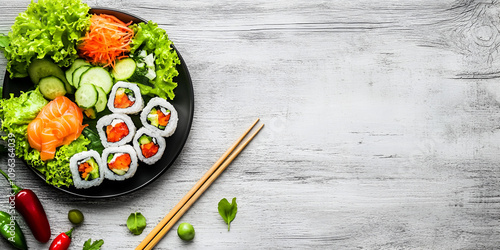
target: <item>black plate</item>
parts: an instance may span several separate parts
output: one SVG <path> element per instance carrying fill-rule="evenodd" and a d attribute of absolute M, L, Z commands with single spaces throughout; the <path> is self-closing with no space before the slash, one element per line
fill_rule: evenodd
<path fill-rule="evenodd" d="M 155 164 L 150 166 L 140 162 L 137 171 L 133 177 L 124 181 L 114 181 L 106 180 L 99 186 L 87 189 L 77 189 L 73 187 L 68 188 L 51 186 L 57 189 L 80 197 L 99 198 L 104 198 L 113 197 L 126 194 L 137 190 L 145 186 L 155 180 L 171 166 L 182 150 L 189 134 L 193 118 L 194 108 L 194 95 L 192 82 L 186 65 L 179 52 L 174 48 L 177 52 L 181 62 L 177 67 L 179 75 L 173 80 L 179 84 L 175 90 L 175 98 L 171 102 L 177 110 L 179 118 L 177 129 L 171 137 L 166 138 L 166 148 L 163 157 Z M 21 91 L 26 91 L 32 89 L 33 85 L 29 78 L 20 78 L 10 79 L 8 72 L 6 72 L 3 87 L 3 97 L 7 98 L 11 92 L 18 96 Z M 131 21 L 135 23 L 142 22 L 146 22 L 146 20 L 124 12 L 110 9 L 92 8 L 90 13 L 113 15 L 126 23 Z M 27 166 L 44 180 L 45 176 L 30 166 Z"/>

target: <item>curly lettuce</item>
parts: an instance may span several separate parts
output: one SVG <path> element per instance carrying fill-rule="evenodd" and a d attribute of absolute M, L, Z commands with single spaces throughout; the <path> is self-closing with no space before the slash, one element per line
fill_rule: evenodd
<path fill-rule="evenodd" d="M 0 129 L 7 134 L 1 138 L 5 140 L 8 138 L 8 134 L 13 134 L 16 141 L 15 148 L 15 152 L 17 157 L 21 158 L 28 154 L 30 147 L 27 138 L 27 129 L 28 125 L 48 102 L 43 96 L 37 88 L 37 89 L 23 93 L 18 97 L 14 97 L 14 94 L 10 93 L 10 98 L 6 99 L 0 99 L 0 118 L 2 122 Z"/>
<path fill-rule="evenodd" d="M 8 45 L 10 41 L 9 37 L 8 36 L 3 34 L 4 33 L 0 33 L 0 51 L 4 51 L 5 49 Z"/>
<path fill-rule="evenodd" d="M 56 152 L 54 159 L 47 161 L 45 174 L 46 178 L 46 182 L 53 185 L 58 187 L 65 186 L 69 187 L 73 185 L 73 181 L 69 162 L 71 157 L 75 154 L 80 152 L 87 151 L 87 146 L 92 142 L 81 134 L 79 137 L 68 145 L 61 146 Z"/>
<path fill-rule="evenodd" d="M 32 149 L 24 158 L 27 163 L 36 169 L 45 176 L 46 183 L 59 187 L 64 186 L 69 187 L 73 185 L 73 181 L 69 162 L 71 157 L 75 154 L 83 151 L 87 151 L 87 146 L 92 142 L 81 134 L 78 138 L 69 144 L 61 146 L 57 150 L 54 158 L 45 162 L 41 160 L 39 151 Z"/>
<path fill-rule="evenodd" d="M 153 53 L 155 58 L 155 65 L 156 77 L 147 84 L 138 83 L 142 95 L 157 96 L 167 99 L 167 97 L 173 100 L 175 96 L 174 91 L 178 84 L 172 79 L 179 74 L 176 68 L 176 65 L 180 64 L 180 60 L 176 52 L 172 46 L 173 43 L 169 39 L 166 31 L 158 27 L 158 24 L 151 21 L 150 22 L 134 24 L 130 26 L 134 31 L 134 37 L 131 42 L 131 47 L 130 52 L 134 53 L 137 51 L 143 50 L 147 52 L 147 54 Z"/>
<path fill-rule="evenodd" d="M 7 68 L 11 78 L 27 76 L 27 69 L 29 64 L 33 59 L 38 58 L 50 57 L 61 67 L 67 67 L 78 57 L 77 52 L 76 45 L 80 38 L 84 35 L 88 28 L 90 23 L 89 6 L 79 0 L 39 0 L 36 2 L 32 1 L 26 11 L 18 15 L 8 35 L 9 43 L 4 49 L 4 55 L 8 61 Z"/>

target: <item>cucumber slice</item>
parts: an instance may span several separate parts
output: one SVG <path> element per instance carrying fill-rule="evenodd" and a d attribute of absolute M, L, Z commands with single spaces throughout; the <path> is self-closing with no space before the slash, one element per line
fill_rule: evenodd
<path fill-rule="evenodd" d="M 148 121 L 152 126 L 159 127 L 160 125 L 159 126 L 158 115 L 156 114 L 151 114 L 151 113 L 147 115 L 147 119 Z"/>
<path fill-rule="evenodd" d="M 59 78 L 63 83 L 66 83 L 66 78 L 64 73 L 62 69 L 56 64 L 52 61 L 48 59 L 34 59 L 30 64 L 28 67 L 28 73 L 31 79 L 31 80 L 35 85 L 39 83 L 40 79 L 41 79 L 48 76 L 55 76 Z"/>
<path fill-rule="evenodd" d="M 52 100 L 59 96 L 62 96 L 66 94 L 66 90 L 65 85 L 58 77 L 54 76 L 46 76 L 48 77 L 41 78 L 39 81 L 39 90 L 43 96 L 47 98 L 48 99 Z"/>
<path fill-rule="evenodd" d="M 116 80 L 126 80 L 130 78 L 134 73 L 136 69 L 136 63 L 133 59 L 129 58 L 125 58 L 125 59 L 120 60 L 116 63 L 114 68 L 111 73 Z"/>
<path fill-rule="evenodd" d="M 87 162 L 92 166 L 92 169 L 88 176 L 90 176 L 90 179 L 95 179 L 99 178 L 100 175 L 99 170 L 99 166 L 96 162 L 94 158 L 90 158 Z"/>
<path fill-rule="evenodd" d="M 82 74 L 80 78 L 80 84 L 85 84 L 89 83 L 102 88 L 107 95 L 110 92 L 113 85 L 113 80 L 110 73 L 105 69 L 101 67 L 92 67 L 87 71 Z"/>
<path fill-rule="evenodd" d="M 108 155 L 107 162 L 108 163 L 110 163 L 112 160 L 114 156 L 115 155 L 111 153 Z"/>
<path fill-rule="evenodd" d="M 65 85 L 66 92 L 70 94 L 74 94 L 75 88 L 73 86 L 68 83 L 70 82 L 67 82 L 63 85 Z"/>
<path fill-rule="evenodd" d="M 92 66 L 84 65 L 82 66 L 81 66 L 74 71 L 72 75 L 73 86 L 78 89 L 80 84 L 80 79 L 82 74 L 87 71 L 91 68 L 92 68 Z"/>
<path fill-rule="evenodd" d="M 73 72 L 80 67 L 86 65 L 90 66 L 92 65 L 83 59 L 79 58 L 80 59 L 76 59 L 68 70 L 66 70 L 65 75 L 67 80 L 71 86 L 75 87 L 74 83 L 73 85 L 73 80 L 72 75 L 73 77 Z"/>
<path fill-rule="evenodd" d="M 76 90 L 75 95 L 75 100 L 78 105 L 79 106 L 85 109 L 86 109 L 93 107 L 96 103 L 98 98 L 98 94 L 96 89 L 94 85 L 90 84 L 83 84 Z"/>
<path fill-rule="evenodd" d="M 118 175 L 123 175 L 127 173 L 127 170 L 117 169 L 112 169 L 113 172 Z"/>
<path fill-rule="evenodd" d="M 138 139 L 138 143 L 142 145 L 147 144 L 151 142 L 152 142 L 152 141 L 151 137 L 148 136 L 144 134 L 145 135 L 143 135 Z"/>
<path fill-rule="evenodd" d="M 107 106 L 107 102 L 108 102 L 106 93 L 105 92 L 101 87 L 97 86 L 95 86 L 96 89 L 98 93 L 98 99 L 95 105 L 95 108 L 97 112 L 100 112 L 104 110 Z"/>

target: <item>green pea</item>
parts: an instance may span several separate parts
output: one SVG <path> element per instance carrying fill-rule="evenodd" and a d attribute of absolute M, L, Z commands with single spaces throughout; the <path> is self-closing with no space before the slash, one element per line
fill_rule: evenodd
<path fill-rule="evenodd" d="M 195 236 L 195 232 L 194 228 L 191 224 L 187 223 L 181 223 L 178 228 L 177 231 L 178 236 L 183 240 L 188 241 L 192 240 L 194 237 Z"/>
<path fill-rule="evenodd" d="M 84 218 L 84 216 L 82 212 L 76 209 L 73 209 L 68 212 L 68 219 L 74 224 L 81 224 L 83 222 Z"/>

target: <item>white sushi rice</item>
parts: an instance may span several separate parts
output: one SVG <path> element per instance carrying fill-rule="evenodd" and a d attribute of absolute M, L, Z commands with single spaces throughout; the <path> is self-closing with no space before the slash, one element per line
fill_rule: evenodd
<path fill-rule="evenodd" d="M 78 189 L 86 189 L 91 187 L 100 185 L 103 182 L 105 174 L 105 167 L 98 152 L 93 150 L 88 150 L 90 151 L 85 151 L 78 153 L 74 155 L 70 158 L 70 170 L 72 174 L 74 186 Z M 79 164 L 80 163 L 89 159 L 90 158 L 94 158 L 99 167 L 99 177 L 95 179 L 89 180 L 82 179 L 80 174 L 78 170 Z"/>
<path fill-rule="evenodd" d="M 117 181 L 122 181 L 131 177 L 134 176 L 137 169 L 138 163 L 137 155 L 133 147 L 129 145 L 124 145 L 124 146 L 104 148 L 102 155 L 102 160 L 104 171 L 104 177 L 107 179 Z M 119 175 L 110 170 L 107 161 L 109 154 L 118 154 L 120 153 L 129 154 L 131 159 L 131 164 L 130 162 L 129 170 L 123 175 Z"/>
<path fill-rule="evenodd" d="M 143 125 L 143 126 L 164 137 L 168 137 L 172 135 L 175 131 L 177 126 L 178 120 L 178 114 L 174 106 L 164 99 L 159 97 L 155 97 L 150 100 L 140 115 L 140 119 Z M 159 106 L 164 108 L 170 110 L 171 114 L 170 119 L 167 125 L 163 130 L 156 127 L 148 123 L 147 118 L 151 110 L 157 106 Z"/>
<path fill-rule="evenodd" d="M 103 146 L 108 147 L 119 146 L 124 145 L 132 140 L 134 136 L 136 128 L 131 118 L 124 114 L 110 114 L 103 117 L 97 121 L 96 127 Z M 125 122 L 129 130 L 129 134 L 127 135 L 119 141 L 115 142 L 108 142 L 107 137 L 106 130 L 106 126 L 110 125 L 114 125 L 121 122 Z"/>
<path fill-rule="evenodd" d="M 114 84 L 110 93 L 108 101 L 107 106 L 110 111 L 114 113 L 133 114 L 137 114 L 142 110 L 144 106 L 144 102 L 138 86 L 134 83 L 126 82 L 122 81 L 118 81 L 118 82 Z M 114 102 L 116 94 L 117 89 L 119 88 L 125 88 L 133 91 L 134 95 L 135 101 L 133 105 L 127 108 L 117 108 L 114 106 Z"/>
<path fill-rule="evenodd" d="M 138 129 L 134 137 L 133 141 L 133 145 L 139 159 L 141 161 L 149 165 L 151 165 L 158 161 L 163 155 L 166 145 L 165 139 L 152 131 L 153 130 L 151 130 L 147 128 L 143 127 L 139 129 Z M 152 137 L 154 143 L 156 143 L 159 147 L 158 152 L 154 155 L 148 158 L 146 158 L 143 154 L 138 141 L 139 139 L 142 135 L 146 135 Z"/>

